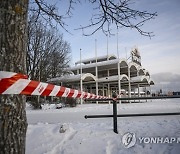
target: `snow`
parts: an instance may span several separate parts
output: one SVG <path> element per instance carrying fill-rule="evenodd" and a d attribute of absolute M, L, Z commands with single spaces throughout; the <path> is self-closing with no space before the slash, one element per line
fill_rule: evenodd
<path fill-rule="evenodd" d="M 92 61 L 96 61 L 96 59 L 99 60 L 105 59 L 113 57 L 116 59 L 118 58 L 113 54 L 109 55 L 105 55 L 91 58 L 86 59 L 79 61 L 78 61 L 74 64 L 85 63 Z"/>
<path fill-rule="evenodd" d="M 98 66 L 106 66 L 115 64 L 120 63 L 123 61 L 124 62 L 125 62 L 126 67 L 128 64 L 127 65 L 127 60 L 124 58 L 120 58 L 122 59 L 114 59 L 106 61 L 96 62 L 98 63 L 93 63 L 82 65 L 82 67 L 83 69 L 88 68 L 92 68 Z M 79 65 L 72 67 L 69 69 L 66 70 L 71 70 L 71 71 L 80 69 L 81 66 Z"/>
<path fill-rule="evenodd" d="M 113 122 L 112 118 L 86 119 L 84 117 L 85 115 L 104 114 L 112 114 L 112 104 L 85 104 L 72 108 L 55 109 L 54 105 L 44 105 L 42 110 L 32 110 L 28 105 L 27 112 L 28 126 L 26 144 L 26 154 L 85 154 L 116 154 L 149 153 L 168 153 L 175 154 L 180 152 L 180 143 L 140 143 L 137 138 L 144 137 L 173 137 L 180 138 L 180 120 L 178 115 L 174 116 L 143 117 L 138 117 L 118 118 L 118 134 L 113 133 Z M 142 103 L 118 104 L 118 114 L 135 113 L 147 113 L 170 112 L 180 112 L 180 99 L 173 99 L 169 100 L 155 100 Z M 122 136 L 128 132 L 135 133 L 137 141 L 133 147 L 129 148 L 125 148 L 122 142 Z M 64 129 L 64 133 L 60 133 L 60 128 Z"/>

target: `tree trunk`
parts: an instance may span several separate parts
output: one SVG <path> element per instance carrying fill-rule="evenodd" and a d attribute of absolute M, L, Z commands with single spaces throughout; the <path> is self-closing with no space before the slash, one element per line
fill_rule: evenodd
<path fill-rule="evenodd" d="M 27 25 L 27 20 L 28 0 L 0 0 L 0 70 L 7 71 L 25 73 L 26 68 L 26 64 L 25 59 L 26 61 L 27 33 L 26 27 Z M 0 95 L 0 154 L 21 154 L 25 153 L 25 142 L 26 138 L 27 122 L 25 108 L 25 96 L 15 95 Z"/>

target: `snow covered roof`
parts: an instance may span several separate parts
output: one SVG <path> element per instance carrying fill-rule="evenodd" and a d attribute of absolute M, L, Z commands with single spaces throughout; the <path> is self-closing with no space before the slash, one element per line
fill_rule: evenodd
<path fill-rule="evenodd" d="M 137 77 L 132 77 L 131 80 L 131 82 L 144 82 L 148 83 L 148 78 L 145 76 L 135 76 Z"/>
<path fill-rule="evenodd" d="M 78 61 L 75 63 L 76 65 L 82 63 L 86 64 L 91 63 L 95 63 L 97 58 L 97 62 L 104 61 L 108 60 L 106 59 L 112 60 L 113 59 L 117 59 L 117 57 L 116 56 L 112 54 L 113 55 L 107 55 L 96 57 L 91 58 L 82 60 L 80 61 Z"/>
<path fill-rule="evenodd" d="M 118 81 L 118 75 L 114 76 L 112 76 L 101 78 L 98 79 L 98 82 L 109 82 Z M 124 75 L 120 75 L 120 80 L 123 81 L 128 81 L 129 80 L 127 75 L 123 74 Z"/>
<path fill-rule="evenodd" d="M 117 82 L 118 80 L 118 75 L 117 75 L 106 77 L 101 78 L 97 79 L 93 74 L 89 73 L 83 73 L 82 76 L 80 74 L 76 75 L 65 75 L 61 77 L 53 78 L 47 82 L 57 83 L 58 81 L 59 83 L 62 82 L 66 83 L 71 82 L 79 82 L 82 78 L 82 80 L 87 82 L 94 81 L 92 82 L 98 81 L 99 83 L 106 82 L 104 83 L 111 82 Z M 144 75 L 145 76 L 141 76 L 131 77 L 130 81 L 132 85 L 137 86 L 137 84 L 141 85 L 142 86 L 150 85 L 154 85 L 154 81 L 149 79 L 149 77 Z M 120 80 L 123 85 L 127 85 L 129 80 L 128 76 L 126 74 L 122 74 L 121 76 L 120 74 Z"/>
<path fill-rule="evenodd" d="M 139 67 L 139 65 L 137 65 L 137 64 L 133 62 L 129 62 L 128 64 L 129 68 L 133 66 L 136 67 L 137 71 Z"/>
<path fill-rule="evenodd" d="M 135 84 L 146 85 L 154 85 L 154 81 L 149 78 L 149 76 L 147 76 L 143 75 L 145 76 L 140 76 L 132 77 L 131 79 L 131 83 Z"/>
<path fill-rule="evenodd" d="M 83 73 L 81 77 L 81 74 L 75 75 L 65 75 L 61 77 L 53 78 L 50 80 L 48 81 L 51 82 L 77 82 L 81 80 L 82 79 L 84 81 L 96 81 L 97 79 L 93 74 L 89 73 L 85 73 L 84 75 Z"/>
<path fill-rule="evenodd" d="M 69 70 L 74 71 L 80 69 L 81 67 L 82 66 L 82 69 L 89 68 L 95 68 L 96 66 L 100 67 L 98 66 L 103 66 L 112 67 L 112 65 L 119 63 L 120 63 L 121 66 L 124 67 L 128 66 L 126 59 L 115 59 L 111 60 L 105 61 L 94 63 L 83 65 L 81 65 L 80 67 L 80 65 L 69 68 Z"/>

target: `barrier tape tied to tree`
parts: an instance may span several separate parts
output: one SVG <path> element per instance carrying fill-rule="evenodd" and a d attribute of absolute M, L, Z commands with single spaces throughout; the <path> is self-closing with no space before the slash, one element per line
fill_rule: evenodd
<path fill-rule="evenodd" d="M 81 91 L 74 89 L 69 88 L 61 86 L 59 86 L 51 84 L 38 81 L 29 80 L 27 75 L 25 75 L 17 73 L 2 71 L 0 71 L 0 94 L 12 94 L 31 95 L 49 96 L 64 97 L 74 98 L 93 99 L 108 99 L 108 97 L 97 95 L 90 93 Z"/>

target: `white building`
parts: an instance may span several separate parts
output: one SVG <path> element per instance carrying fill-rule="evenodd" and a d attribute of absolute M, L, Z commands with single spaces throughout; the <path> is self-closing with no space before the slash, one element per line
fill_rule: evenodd
<path fill-rule="evenodd" d="M 123 95 L 129 97 L 135 94 L 139 96 L 147 94 L 146 89 L 149 88 L 149 92 L 151 91 L 150 88 L 151 85 L 154 85 L 154 82 L 150 79 L 150 75 L 148 71 L 141 66 L 141 57 L 137 49 L 134 49 L 131 53 L 131 58 L 129 62 L 125 59 L 120 59 L 113 55 L 109 55 L 87 59 L 85 60 L 81 60 L 75 63 L 75 66 L 68 69 L 72 74 L 61 76 L 63 77 L 54 78 L 49 81 L 59 83 L 64 86 L 96 94 L 97 95 L 107 96 L 111 97 L 114 91 L 119 95 Z M 143 86 L 143 91 L 141 90 Z"/>

